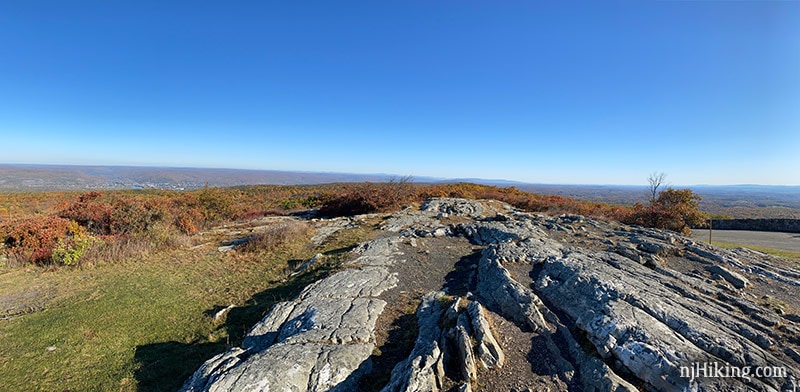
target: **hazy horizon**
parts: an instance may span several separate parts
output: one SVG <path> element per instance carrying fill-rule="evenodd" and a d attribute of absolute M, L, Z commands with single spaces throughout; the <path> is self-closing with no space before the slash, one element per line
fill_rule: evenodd
<path fill-rule="evenodd" d="M 501 179 L 538 184 L 643 185 L 651 172 L 665 172 L 673 184 L 727 184 L 800 185 L 800 23 L 800 2 L 507 2 L 301 3 L 244 1 L 237 4 L 145 1 L 112 3 L 8 1 L 0 5 L 0 133 L 4 147 L 0 161 L 15 164 L 184 167 L 366 174 L 383 173 L 421 177 Z"/>
<path fill-rule="evenodd" d="M 383 177 L 387 180 L 398 180 L 410 176 L 413 182 L 450 181 L 470 181 L 489 182 L 499 184 L 505 183 L 511 186 L 516 184 L 525 185 L 559 186 L 598 187 L 637 187 L 644 188 L 648 187 L 646 178 L 637 184 L 603 183 L 547 183 L 527 182 L 504 178 L 452 177 L 418 176 L 411 174 L 383 173 L 373 173 L 365 172 L 361 173 L 305 170 L 242 169 L 238 168 L 212 167 L 166 166 L 132 165 L 84 165 L 60 164 L 12 163 L 0 162 L 0 168 L 5 167 L 59 168 L 75 169 L 84 168 L 111 168 L 156 169 L 208 171 L 222 171 L 265 172 L 331 175 L 336 175 L 372 177 Z M 663 187 L 744 187 L 748 186 L 765 187 L 779 187 L 800 188 L 800 185 L 786 184 L 756 184 L 750 183 L 728 184 L 673 184 L 667 176 Z"/>

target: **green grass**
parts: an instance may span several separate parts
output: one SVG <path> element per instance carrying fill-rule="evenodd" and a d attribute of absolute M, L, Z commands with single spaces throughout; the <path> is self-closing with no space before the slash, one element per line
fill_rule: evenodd
<path fill-rule="evenodd" d="M 362 227 L 337 233 L 321 250 L 300 246 L 258 254 L 218 254 L 215 249 L 163 253 L 146 261 L 105 264 L 84 268 L 63 268 L 48 272 L 38 269 L 6 270 L 0 277 L 0 285 L 4 281 L 14 284 L 0 286 L 0 296 L 24 286 L 48 285 L 57 287 L 57 294 L 43 311 L 0 321 L 0 389 L 4 391 L 175 391 L 203 361 L 231 346 L 239 344 L 245 332 L 268 311 L 275 302 L 293 298 L 306 285 L 335 269 L 346 256 L 346 249 L 369 236 L 370 231 Z M 289 266 L 319 251 L 327 255 L 324 264 L 292 279 L 286 279 Z M 216 310 L 231 304 L 238 305 L 228 315 L 226 320 L 215 322 L 212 316 Z"/>
<path fill-rule="evenodd" d="M 800 252 L 787 250 L 777 249 L 765 247 L 741 244 L 717 241 L 712 241 L 711 244 L 719 247 L 728 249 L 737 248 L 741 247 L 784 258 L 797 261 L 800 261 Z"/>

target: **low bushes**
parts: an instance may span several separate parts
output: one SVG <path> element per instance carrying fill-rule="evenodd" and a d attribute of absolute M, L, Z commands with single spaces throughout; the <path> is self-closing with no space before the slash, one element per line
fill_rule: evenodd
<path fill-rule="evenodd" d="M 51 257 L 52 261 L 58 264 L 69 265 L 76 265 L 88 249 L 94 244 L 102 241 L 90 235 L 84 228 L 74 221 L 70 221 L 67 226 L 66 235 L 58 239 L 56 246 L 52 249 Z"/>
<path fill-rule="evenodd" d="M 320 215 L 331 217 L 391 211 L 414 202 L 420 202 L 431 197 L 452 197 L 476 199 L 492 199 L 502 201 L 527 211 L 554 214 L 570 213 L 602 218 L 615 219 L 626 214 L 630 208 L 600 203 L 581 201 L 571 198 L 553 195 L 542 195 L 525 192 L 513 187 L 503 188 L 492 186 L 467 183 L 427 185 L 415 185 L 399 182 L 397 183 L 375 183 L 352 184 L 347 188 L 326 194 L 321 198 L 322 206 L 319 211 Z"/>
<path fill-rule="evenodd" d="M 343 190 L 336 193 L 328 193 L 321 198 L 322 207 L 318 210 L 320 215 L 330 217 L 346 216 L 395 210 L 418 199 L 419 193 L 415 186 L 405 180 L 396 182 L 382 183 L 371 183 L 351 184 Z"/>
<path fill-rule="evenodd" d="M 93 191 L 80 194 L 54 193 L 50 196 L 58 202 L 49 203 L 49 211 L 28 212 L 19 217 L 6 212 L 0 219 L 0 253 L 7 253 L 11 261 L 21 264 L 31 263 L 40 265 L 51 264 L 71 265 L 104 260 L 120 260 L 145 255 L 150 252 L 189 243 L 188 236 L 213 225 L 241 219 L 251 219 L 269 215 L 283 215 L 292 210 L 315 207 L 319 204 L 320 190 L 331 186 L 312 187 L 290 186 L 257 186 L 245 188 L 212 188 L 183 192 L 155 191 Z M 274 233 L 265 235 L 264 242 L 285 241 Z M 11 204 L 4 211 L 27 211 L 19 206 Z M 25 203 L 35 198 L 26 196 L 21 202 Z M 48 200 L 38 196 L 35 200 Z M 298 234 L 292 229 L 288 233 Z"/>
<path fill-rule="evenodd" d="M 688 189 L 677 190 L 670 188 L 659 193 L 658 198 L 646 206 L 638 202 L 632 209 L 617 218 L 624 223 L 670 230 L 687 235 L 691 234 L 691 227 L 703 225 L 707 215 L 698 210 L 698 202 L 702 198 Z"/>
<path fill-rule="evenodd" d="M 4 245 L 10 258 L 20 263 L 33 263 L 42 264 L 50 262 L 54 250 L 58 245 L 60 240 L 69 234 L 70 220 L 55 216 L 36 215 L 28 218 L 11 220 L 0 226 L 0 235 L 2 235 Z"/>
<path fill-rule="evenodd" d="M 172 246 L 177 243 L 186 243 L 180 236 L 195 233 L 203 222 L 201 213 L 185 203 L 160 195 L 135 195 L 92 191 L 80 195 L 69 201 L 62 201 L 50 215 L 40 214 L 20 219 L 6 220 L 0 227 L 0 235 L 9 256 L 19 263 L 75 265 L 88 258 L 95 261 L 105 259 L 117 260 Z"/>

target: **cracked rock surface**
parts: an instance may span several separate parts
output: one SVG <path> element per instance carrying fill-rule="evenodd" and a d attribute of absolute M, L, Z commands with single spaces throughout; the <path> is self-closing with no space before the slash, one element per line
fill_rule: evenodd
<path fill-rule="evenodd" d="M 251 329 L 243 343 L 207 361 L 184 385 L 183 391 L 511 391 L 800 391 L 800 272 L 796 263 L 752 251 L 719 249 L 671 232 L 633 227 L 570 214 L 554 217 L 524 213 L 497 201 L 437 198 L 385 217 L 376 239 L 355 247 L 352 260 L 339 272 L 308 286 L 295 300 L 278 304 Z M 747 377 L 691 377 L 692 367 L 698 364 L 751 370 Z M 771 369 L 773 377 L 756 376 L 756 369 Z M 332 226 L 353 225 L 354 219 L 338 219 Z M 410 310 L 404 301 L 415 304 Z"/>

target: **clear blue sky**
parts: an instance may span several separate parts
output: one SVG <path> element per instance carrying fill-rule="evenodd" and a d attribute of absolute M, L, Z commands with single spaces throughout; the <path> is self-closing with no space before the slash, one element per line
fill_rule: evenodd
<path fill-rule="evenodd" d="M 151 165 L 406 174 L 420 176 L 493 178 L 545 183 L 644 184 L 649 173 L 662 170 L 674 184 L 800 184 L 800 2 L 745 1 L 577 2 L 504 1 L 85 1 L 5 0 L 0 3 L 0 163 Z"/>

